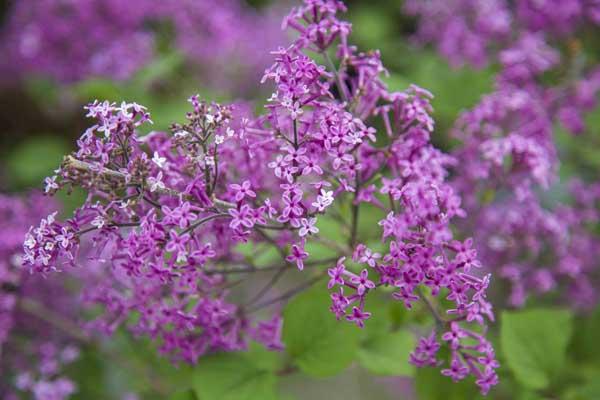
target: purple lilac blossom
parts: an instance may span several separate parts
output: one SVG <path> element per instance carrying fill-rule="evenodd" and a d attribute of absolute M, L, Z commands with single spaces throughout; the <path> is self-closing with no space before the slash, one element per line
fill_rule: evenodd
<path fill-rule="evenodd" d="M 284 24 L 298 35 L 291 46 L 273 51 L 274 62 L 261 80 L 275 89 L 261 115 L 253 116 L 241 106 L 208 103 L 192 95 L 185 123 L 172 125 L 171 133 L 155 132 L 142 138 L 137 128 L 152 122 L 144 106 L 133 103 L 95 102 L 85 107 L 95 122 L 77 141 L 78 150 L 65 157 L 58 174 L 46 180 L 46 191 L 51 194 L 61 188 L 82 187 L 89 192 L 87 201 L 67 221 L 47 220 L 29 232 L 24 245 L 26 266 L 33 272 L 46 274 L 73 269 L 83 235 L 95 242 L 98 259 L 107 260 L 110 277 L 88 287 L 86 300 L 103 305 L 105 313 L 95 324 L 109 334 L 122 325 L 158 341 L 162 352 L 193 363 L 208 352 L 245 350 L 251 338 L 271 349 L 281 349 L 281 320 L 276 303 L 328 275 L 334 316 L 363 328 L 375 310 L 365 310 L 366 297 L 380 287 L 393 288 L 392 298 L 409 308 L 423 300 L 437 321 L 426 346 L 421 343 L 410 358 L 416 366 L 443 365 L 432 349 L 444 345 L 451 351 L 447 363 L 455 381 L 473 375 L 483 394 L 498 382 L 494 350 L 482 332 L 494 316 L 485 294 L 491 279 L 474 271 L 481 267 L 471 240 L 455 241 L 449 224 L 454 217 L 464 217 L 460 199 L 445 179 L 456 160 L 433 147 L 429 139 L 434 127 L 430 92 L 413 85 L 403 92 L 390 92 L 381 79 L 386 73 L 378 51 L 361 52 L 347 42 L 352 25 L 336 17 L 346 6 L 335 0 L 306 0 L 284 19 Z M 231 272 L 254 273 L 264 269 L 253 264 L 239 249 L 240 242 L 273 247 L 282 260 L 272 267 L 280 273 L 296 270 L 300 281 L 315 267 L 335 266 L 318 274 L 283 296 L 261 302 L 236 302 L 231 295 Z M 333 247 L 340 252 L 332 259 L 317 259 L 310 254 L 309 244 L 330 241 L 316 227 L 318 220 L 345 201 L 353 210 L 347 240 Z M 356 225 L 361 203 L 374 203 L 387 216 L 380 221 L 382 254 L 363 245 Z M 388 144 L 376 148 L 377 132 L 370 124 L 373 119 L 381 119 Z M 275 311 L 265 322 L 253 312 L 270 306 Z M 437 299 L 449 299 L 447 310 Z M 357 270 L 344 263 L 351 261 L 361 267 Z M 261 297 L 272 288 L 266 285 Z"/>
<path fill-rule="evenodd" d="M 80 341 L 64 330 L 67 318 L 75 320 L 77 297 L 66 289 L 65 280 L 54 277 L 46 279 L 37 275 L 32 275 L 22 268 L 22 241 L 28 225 L 38 222 L 41 217 L 50 213 L 55 204 L 46 200 L 42 195 L 34 193 L 22 198 L 16 196 L 0 195 L 0 288 L 0 382 L 0 393 L 7 398 L 22 398 L 17 396 L 29 395 L 36 400 L 52 399 L 61 400 L 67 398 L 77 390 L 75 384 L 62 374 L 63 367 L 78 358 Z M 79 328 L 73 321 L 72 326 L 79 332 Z M 58 315 L 58 320 L 52 321 Z"/>
<path fill-rule="evenodd" d="M 599 5 L 597 1 L 580 0 L 495 2 L 462 0 L 451 2 L 434 0 L 408 2 L 405 10 L 421 18 L 417 36 L 424 41 L 436 43 L 442 54 L 454 64 L 465 62 L 481 67 L 481 60 L 490 60 L 500 65 L 495 91 L 483 97 L 478 104 L 460 115 L 452 132 L 461 142 L 453 152 L 463 162 L 454 171 L 453 185 L 463 197 L 470 220 L 462 225 L 466 233 L 473 236 L 486 267 L 508 281 L 512 291 L 506 303 L 511 306 L 522 306 L 529 297 L 553 293 L 575 308 L 593 308 L 599 300 L 595 294 L 598 283 L 595 263 L 600 247 L 600 240 L 592 228 L 600 222 L 597 213 L 597 183 L 563 182 L 574 188 L 569 199 L 563 203 L 545 205 L 544 193 L 559 181 L 558 172 L 559 160 L 553 132 L 558 124 L 574 135 L 586 133 L 585 114 L 595 109 L 600 88 L 600 69 L 597 64 L 587 61 L 577 34 L 585 28 L 597 29 Z M 456 32 L 431 30 L 431 25 L 456 26 L 490 40 L 478 48 L 475 56 L 455 49 L 449 53 L 444 44 L 448 42 L 460 42 L 460 29 Z M 492 3 L 501 13 L 512 33 L 509 37 L 489 38 L 486 27 L 479 27 L 473 17 L 488 9 Z M 550 73 L 556 75 L 555 80 L 545 79 L 544 75 Z"/>
<path fill-rule="evenodd" d="M 575 134 L 580 133 L 584 130 L 583 114 L 592 110 L 597 105 L 596 96 L 600 88 L 600 70 L 596 64 L 585 63 L 585 57 L 581 52 L 581 43 L 576 34 L 585 28 L 598 29 L 600 5 L 596 0 L 574 0 L 546 1 L 520 0 L 513 2 L 502 0 L 487 1 L 479 0 L 416 0 L 406 2 L 404 8 L 406 12 L 419 17 L 416 40 L 421 43 L 432 43 L 436 45 L 440 53 L 456 66 L 467 63 L 480 68 L 490 62 L 499 64 L 501 68 L 497 78 L 497 91 L 514 90 L 525 90 L 539 102 L 539 106 L 548 110 L 552 123 L 555 115 L 567 130 Z M 559 73 L 558 83 L 551 85 L 544 81 L 543 74 L 549 72 Z M 462 40 L 468 36 L 473 36 L 474 40 Z"/>
<path fill-rule="evenodd" d="M 160 25 L 170 26 L 174 35 L 172 47 L 177 48 L 193 66 L 194 70 L 199 67 L 204 78 L 214 78 L 220 85 L 234 80 L 238 84 L 244 84 L 243 76 L 253 81 L 268 62 L 266 51 L 281 39 L 275 9 L 260 13 L 239 0 L 169 0 L 156 2 L 151 0 L 46 0 L 38 1 L 25 0 L 15 2 L 0 33 L 0 48 L 5 56 L 0 71 L 8 78 L 36 75 L 48 76 L 62 82 L 71 82 L 100 77 L 122 80 L 130 78 L 155 57 Z"/>

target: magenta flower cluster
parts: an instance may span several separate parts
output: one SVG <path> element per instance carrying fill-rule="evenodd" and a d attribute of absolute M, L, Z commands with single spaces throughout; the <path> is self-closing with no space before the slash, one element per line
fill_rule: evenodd
<path fill-rule="evenodd" d="M 3 377 L 0 381 L 0 393 L 7 399 L 17 399 L 26 395 L 35 400 L 52 399 L 67 399 L 76 389 L 75 383 L 63 375 L 63 367 L 77 359 L 79 352 L 77 339 L 64 330 L 71 327 L 67 321 L 74 320 L 78 309 L 76 297 L 68 291 L 65 279 L 44 279 L 39 276 L 31 275 L 22 266 L 22 239 L 28 225 L 35 223 L 57 205 L 44 199 L 42 195 L 33 193 L 24 198 L 0 195 L 0 219 L 2 223 L 0 227 L 0 373 Z M 51 322 L 58 315 L 58 325 Z"/>
<path fill-rule="evenodd" d="M 572 187 L 564 203 L 546 200 L 546 193 L 558 183 L 559 161 L 554 135 L 558 125 L 573 135 L 586 134 L 585 115 L 597 107 L 597 97 L 600 90 L 600 67 L 585 55 L 581 35 L 587 29 L 596 29 L 600 21 L 600 2 L 584 0 L 538 1 L 522 0 L 514 1 L 449 1 L 407 2 L 406 10 L 420 17 L 418 38 L 435 43 L 442 54 L 454 64 L 466 62 L 479 66 L 490 60 L 499 65 L 495 91 L 483 97 L 477 105 L 463 113 L 454 124 L 453 133 L 461 142 L 453 152 L 463 163 L 456 170 L 453 185 L 463 197 L 471 221 L 463 227 L 474 237 L 486 267 L 506 279 L 512 289 L 507 303 L 512 306 L 523 306 L 529 295 L 559 293 L 567 303 L 579 308 L 592 308 L 597 302 L 597 257 L 600 251 L 600 240 L 593 228 L 600 220 L 595 208 L 598 204 L 598 183 L 564 182 L 563 187 Z M 476 45 L 462 39 L 472 36 L 478 38 Z"/>
<path fill-rule="evenodd" d="M 488 62 L 495 52 L 510 48 L 515 41 L 521 40 L 532 34 L 557 38 L 566 38 L 574 33 L 584 24 L 600 24 L 600 4 L 595 0 L 491 0 L 487 1 L 479 0 L 407 0 L 404 5 L 404 10 L 407 14 L 419 17 L 416 41 L 422 43 L 429 42 L 435 44 L 441 54 L 456 66 L 466 63 L 481 67 Z"/>
<path fill-rule="evenodd" d="M 72 82 L 88 78 L 105 77 L 120 80 L 129 78 L 155 57 L 159 41 L 165 40 L 165 31 L 172 31 L 173 41 L 170 46 L 176 48 L 206 76 L 216 77 L 223 76 L 225 70 L 235 66 L 238 74 L 254 76 L 267 65 L 268 59 L 262 50 L 276 44 L 279 38 L 277 20 L 270 13 L 260 14 L 236 0 L 204 0 L 200 1 L 182 0 L 155 1 L 147 0 L 126 1 L 122 0 L 56 0 L 28 1 L 16 1 L 9 11 L 7 21 L 0 34 L 0 47 L 7 61 L 0 68 L 5 77 L 23 76 L 23 74 L 48 76 L 62 82 Z M 253 41 L 246 40 L 249 35 Z"/>
<path fill-rule="evenodd" d="M 43 274 L 70 269 L 84 262 L 79 252 L 83 242 L 93 243 L 95 262 L 106 263 L 104 276 L 86 286 L 86 300 L 104 307 L 104 314 L 95 324 L 108 333 L 125 324 L 134 332 L 157 340 L 163 353 L 192 363 L 207 352 L 244 350 L 252 339 L 271 349 L 281 349 L 281 318 L 276 309 L 266 320 L 256 317 L 255 311 L 271 307 L 329 275 L 333 315 L 363 328 L 373 311 L 365 308 L 367 296 L 380 288 L 389 288 L 393 298 L 411 309 L 418 300 L 432 313 L 436 326 L 414 351 L 410 361 L 417 366 L 442 366 L 437 351 L 443 343 L 450 351 L 443 374 L 457 381 L 473 375 L 483 394 L 498 382 L 494 350 L 485 336 L 486 324 L 494 318 L 486 293 L 491 277 L 474 271 L 481 267 L 470 239 L 459 241 L 453 238 L 451 219 L 465 216 L 459 197 L 447 181 L 448 170 L 457 160 L 433 147 L 429 138 L 434 128 L 429 91 L 413 86 L 402 92 L 390 92 L 381 77 L 387 73 L 377 51 L 359 52 L 348 40 L 352 25 L 336 17 L 346 6 L 336 0 L 306 0 L 286 17 L 283 24 L 298 33 L 293 45 L 273 51 L 274 62 L 262 79 L 275 88 L 262 114 L 255 117 L 242 106 L 207 103 L 192 95 L 185 123 L 173 124 L 170 133 L 154 132 L 146 136 L 137 135 L 139 126 L 152 123 L 145 107 L 132 103 L 93 102 L 86 109 L 95 122 L 77 141 L 77 150 L 65 158 L 56 175 L 46 179 L 46 191 L 51 194 L 62 188 L 82 187 L 89 193 L 85 204 L 64 222 L 50 216 L 26 235 L 24 261 L 30 270 Z M 364 245 L 358 226 L 360 210 L 369 204 L 381 210 L 385 216 L 378 224 L 382 233 L 377 249 Z M 250 299 L 237 302 L 231 291 L 244 282 L 230 277 L 275 270 L 272 280 Z M 273 298 L 268 295 L 286 270 L 321 269 L 298 287 Z M 343 241 L 320 234 L 319 221 L 338 214 L 342 204 L 350 208 Z M 281 261 L 269 266 L 254 265 L 238 245 L 247 242 L 258 248 L 272 248 Z M 324 244 L 336 250 L 335 258 L 318 259 L 310 254 L 313 244 Z M 375 123 L 384 127 L 378 134 Z"/>

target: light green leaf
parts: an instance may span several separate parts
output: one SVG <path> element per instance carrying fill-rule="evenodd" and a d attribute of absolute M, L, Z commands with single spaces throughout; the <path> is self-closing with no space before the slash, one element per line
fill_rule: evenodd
<path fill-rule="evenodd" d="M 373 373 L 381 375 L 402 375 L 411 376 L 414 372 L 414 368 L 409 362 L 409 354 L 413 350 L 415 343 L 414 337 L 408 331 L 397 331 L 376 336 L 365 342 L 358 351 L 358 359 L 361 365 Z"/>
<path fill-rule="evenodd" d="M 276 387 L 276 377 L 272 369 L 276 363 L 270 361 L 264 362 L 269 358 L 263 350 L 244 353 L 227 353 L 217 354 L 202 358 L 194 372 L 193 386 L 198 400 L 210 400 L 214 399 L 231 400 L 277 400 Z"/>
<path fill-rule="evenodd" d="M 16 186 L 43 188 L 43 179 L 48 176 L 53 175 L 53 171 L 59 167 L 63 156 L 70 150 L 62 138 L 46 135 L 42 136 L 32 137 L 21 143 L 7 154 L 6 163 L 8 174 Z"/>
<path fill-rule="evenodd" d="M 284 313 L 283 341 L 295 364 L 306 374 L 317 377 L 322 377 L 334 375 L 343 370 L 352 363 L 356 356 L 361 330 L 345 321 L 337 321 L 334 316 L 329 310 L 330 300 L 324 282 L 296 297 L 286 306 Z"/>
<path fill-rule="evenodd" d="M 526 387 L 533 389 L 544 389 L 550 384 L 552 379 L 565 362 L 566 348 L 572 333 L 572 316 L 568 311 L 560 310 L 547 310 L 539 309 L 514 312 L 506 312 L 502 314 L 500 339 L 503 353 L 507 365 L 515 375 L 516 379 Z"/>

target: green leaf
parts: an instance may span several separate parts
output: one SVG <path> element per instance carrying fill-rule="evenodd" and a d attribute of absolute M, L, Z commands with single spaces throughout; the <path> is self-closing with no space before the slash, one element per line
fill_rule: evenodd
<path fill-rule="evenodd" d="M 570 400 L 583 400 L 596 399 L 600 398 L 600 380 L 596 379 L 591 381 L 584 384 L 578 385 L 571 388 L 566 392 L 565 399 Z"/>
<path fill-rule="evenodd" d="M 544 398 L 540 395 L 534 392 L 531 392 L 527 391 L 518 395 L 517 399 L 520 400 L 544 400 Z"/>
<path fill-rule="evenodd" d="M 415 389 L 418 399 L 429 400 L 472 400 L 485 398 L 479 394 L 476 386 L 471 379 L 458 382 L 454 382 L 448 377 L 441 375 L 439 368 L 427 367 L 429 368 L 417 368 L 415 376 Z"/>
<path fill-rule="evenodd" d="M 572 316 L 568 311 L 560 310 L 547 310 L 539 309 L 514 312 L 504 312 L 502 316 L 500 338 L 502 351 L 507 365 L 515 375 L 516 379 L 526 387 L 533 389 L 543 389 L 550 385 L 552 379 L 564 363 L 566 355 L 566 348 L 572 332 Z"/>
<path fill-rule="evenodd" d="M 574 338 L 571 342 L 570 353 L 571 357 L 580 365 L 584 363 L 592 363 L 600 366 L 600 349 L 597 345 L 598 337 L 600 337 L 600 308 L 597 308 L 594 312 L 579 316 L 575 320 Z"/>
<path fill-rule="evenodd" d="M 74 95 L 86 102 L 90 102 L 96 99 L 101 101 L 105 100 L 114 101 L 121 101 L 125 97 L 127 92 L 122 84 L 121 85 L 109 79 L 99 78 L 92 78 L 72 85 L 71 89 Z"/>
<path fill-rule="evenodd" d="M 171 52 L 171 53 L 163 55 L 143 68 L 142 70 L 137 73 L 135 77 L 137 86 L 146 86 L 157 80 L 168 76 L 174 73 L 177 69 L 183 65 L 184 59 L 183 55 L 177 52 Z"/>
<path fill-rule="evenodd" d="M 358 359 L 361 365 L 374 374 L 383 375 L 391 375 L 395 376 L 400 375 L 412 376 L 414 369 L 409 362 L 409 354 L 413 350 L 415 343 L 414 337 L 408 331 L 396 331 L 377 336 L 363 343 L 358 353 Z"/>
<path fill-rule="evenodd" d="M 328 292 L 322 283 L 296 297 L 284 309 L 283 341 L 295 364 L 306 374 L 317 377 L 332 376 L 343 370 L 352 363 L 356 356 L 361 332 L 359 328 L 344 321 L 337 321 L 334 316 L 329 310 L 330 302 Z"/>
<path fill-rule="evenodd" d="M 277 396 L 275 387 L 276 377 L 272 368 L 276 364 L 270 361 L 264 362 L 269 358 L 260 351 L 252 351 L 245 353 L 223 353 L 204 357 L 195 368 L 193 386 L 198 400 L 210 400 L 214 399 L 231 400 L 276 400 Z"/>
<path fill-rule="evenodd" d="M 63 156 L 70 150 L 62 138 L 46 135 L 44 136 L 38 136 L 29 138 L 10 151 L 5 157 L 8 174 L 15 185 L 23 187 L 30 187 L 43 188 L 43 179 L 48 176 L 53 175 L 53 171 L 59 167 Z"/>

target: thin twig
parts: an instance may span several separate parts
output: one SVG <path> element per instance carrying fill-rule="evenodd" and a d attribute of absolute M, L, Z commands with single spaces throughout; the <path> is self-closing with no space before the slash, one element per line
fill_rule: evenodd
<path fill-rule="evenodd" d="M 436 321 L 436 324 L 440 327 L 444 325 L 447 321 L 443 318 L 440 315 L 435 306 L 431 303 L 430 299 L 426 296 L 421 287 L 417 287 L 417 290 L 419 295 L 423 300 L 429 310 L 434 317 Z"/>
<path fill-rule="evenodd" d="M 262 289 L 257 292 L 257 294 L 252 297 L 248 302 L 249 305 L 253 305 L 259 300 L 267 293 L 269 292 L 272 287 L 276 285 L 278 281 L 282 278 L 284 274 L 289 268 L 280 268 L 271 278 L 262 288 Z"/>
<path fill-rule="evenodd" d="M 212 215 L 199 220 L 189 226 L 181 232 L 181 235 L 188 233 L 194 230 L 201 225 L 214 219 L 220 218 L 231 217 L 229 214 L 224 213 L 220 213 L 218 214 L 214 214 Z"/>
<path fill-rule="evenodd" d="M 19 301 L 19 307 L 24 311 L 39 319 L 44 321 L 55 327 L 78 341 L 86 344 L 90 342 L 90 338 L 85 334 L 83 333 L 78 325 L 59 314 L 49 309 L 43 304 L 29 298 L 21 298 Z"/>
<path fill-rule="evenodd" d="M 358 229 L 359 207 L 357 203 L 356 203 L 358 196 L 360 188 L 360 184 L 358 174 L 356 174 L 355 181 L 355 188 L 354 197 L 352 203 L 352 214 L 351 231 L 351 235 L 349 241 L 350 248 L 354 248 L 357 238 Z"/>
<path fill-rule="evenodd" d="M 281 295 L 264 301 L 255 305 L 255 306 L 248 309 L 246 313 L 252 313 L 281 301 L 285 301 L 296 295 L 298 293 L 310 287 L 316 283 L 324 277 L 324 273 L 320 273 L 320 274 L 307 281 L 300 285 L 286 292 Z"/>
<path fill-rule="evenodd" d="M 262 267 L 247 266 L 243 267 L 236 268 L 204 270 L 203 272 L 208 275 L 223 274 L 253 273 L 256 272 L 266 272 L 275 270 L 286 269 L 292 269 L 297 268 L 295 264 L 289 263 L 283 265 L 279 264 Z M 305 269 L 307 267 L 311 267 L 329 263 L 334 262 L 338 260 L 340 256 L 330 257 L 318 260 L 304 262 Z"/>

